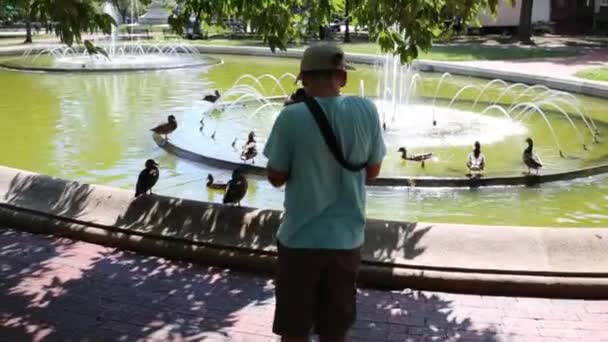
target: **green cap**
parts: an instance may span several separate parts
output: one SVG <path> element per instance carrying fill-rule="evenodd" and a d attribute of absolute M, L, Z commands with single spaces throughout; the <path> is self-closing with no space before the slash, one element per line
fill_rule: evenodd
<path fill-rule="evenodd" d="M 335 70 L 341 70 L 354 69 L 346 64 L 343 50 L 335 44 L 327 43 L 319 43 L 309 47 L 304 51 L 300 67 L 300 72 L 312 71 Z"/>

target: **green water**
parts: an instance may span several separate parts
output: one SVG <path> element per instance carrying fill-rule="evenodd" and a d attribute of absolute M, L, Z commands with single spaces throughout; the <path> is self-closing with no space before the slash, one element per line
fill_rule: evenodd
<path fill-rule="evenodd" d="M 215 88 L 226 90 L 243 74 L 261 75 L 267 73 L 277 76 L 297 70 L 297 61 L 288 59 L 218 56 L 225 61 L 222 65 L 206 69 L 197 69 L 105 74 L 55 74 L 20 72 L 0 70 L 0 111 L 5 149 L 0 155 L 0 164 L 76 180 L 132 189 L 146 158 L 155 158 L 161 165 L 161 179 L 156 187 L 156 193 L 202 200 L 221 201 L 221 194 L 207 191 L 202 180 L 211 171 L 221 180 L 228 178 L 228 171 L 215 169 L 176 158 L 158 147 L 151 138 L 149 128 L 164 120 L 168 114 L 175 114 L 178 118 L 199 117 L 210 106 L 200 100 L 203 94 Z M 369 217 L 424 221 L 511 225 L 560 226 L 608 226 L 608 177 L 601 176 L 569 182 L 558 182 L 533 188 L 435 189 L 400 188 L 369 189 Z M 560 158 L 551 138 L 540 117 L 531 117 L 528 124 L 537 141 L 539 153 L 548 165 L 548 172 L 594 165 L 605 161 L 608 150 L 604 144 L 591 144 L 585 135 L 589 150 L 583 151 L 578 137 L 565 118 L 551 114 L 552 120 L 567 158 Z M 189 136 L 189 143 L 198 144 L 230 159 L 233 155 L 228 145 L 248 124 L 263 132 L 272 122 L 269 116 L 233 120 L 234 114 L 214 112 L 208 121 L 202 134 Z M 393 175 L 463 175 L 462 165 L 470 147 L 462 146 L 445 150 L 437 148 L 431 151 L 443 157 L 421 170 L 420 165 L 400 163 L 398 154 L 391 151 L 383 173 Z M 487 150 L 489 162 L 488 174 L 515 174 L 521 171 L 520 159 L 524 136 L 516 135 Z M 283 191 L 274 189 L 263 179 L 252 176 L 250 189 L 243 205 L 268 208 L 282 208 Z M 371 67 L 360 66 L 351 75 L 345 92 L 359 93 L 359 79 L 364 79 L 367 93 L 375 95 L 376 71 Z M 579 96 L 586 110 L 603 132 L 607 132 L 607 101 Z M 455 78 L 441 88 L 440 97 L 448 100 L 465 84 L 486 84 L 485 80 Z M 417 93 L 422 99 L 434 96 L 438 76 L 428 76 L 419 84 Z M 466 91 L 455 108 L 469 109 L 478 93 Z M 175 133 L 175 140 L 182 129 L 199 130 L 189 120 Z M 497 98 L 500 88 L 488 89 L 488 99 Z M 208 139 L 212 131 L 217 131 L 216 142 Z M 502 100 L 507 103 L 513 100 L 513 96 L 505 96 Z M 583 126 L 579 119 L 572 117 L 577 127 Z"/>

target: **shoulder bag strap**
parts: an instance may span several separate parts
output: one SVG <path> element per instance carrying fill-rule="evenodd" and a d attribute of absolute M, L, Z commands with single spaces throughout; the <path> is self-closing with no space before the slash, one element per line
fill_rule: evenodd
<path fill-rule="evenodd" d="M 306 97 L 305 103 L 312 114 L 321 132 L 326 144 L 333 155 L 340 165 L 346 169 L 353 172 L 357 172 L 367 167 L 367 163 L 359 165 L 354 165 L 350 163 L 345 159 L 336 137 L 323 110 L 316 100 L 312 97 Z"/>

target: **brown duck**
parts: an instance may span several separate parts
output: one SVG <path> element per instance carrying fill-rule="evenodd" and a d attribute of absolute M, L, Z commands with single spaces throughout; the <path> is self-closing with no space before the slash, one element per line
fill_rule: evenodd
<path fill-rule="evenodd" d="M 177 122 L 174 116 L 169 114 L 168 118 L 168 122 L 166 123 L 161 124 L 151 129 L 151 131 L 155 133 L 155 134 L 162 135 L 164 136 L 165 140 L 168 140 L 167 135 L 171 133 L 177 129 Z"/>

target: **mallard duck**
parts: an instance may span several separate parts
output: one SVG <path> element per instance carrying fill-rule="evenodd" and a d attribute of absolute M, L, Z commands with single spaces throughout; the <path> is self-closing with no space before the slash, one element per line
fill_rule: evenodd
<path fill-rule="evenodd" d="M 169 140 L 168 139 L 167 135 L 171 133 L 177 129 L 177 122 L 174 116 L 169 114 L 168 118 L 168 122 L 166 123 L 161 124 L 151 129 L 151 131 L 155 133 L 155 134 L 162 135 L 164 136 L 165 140 Z"/>
<path fill-rule="evenodd" d="M 218 90 L 216 90 L 215 89 L 214 94 L 209 94 L 204 96 L 203 99 L 203 100 L 208 102 L 215 103 L 220 97 L 221 96 Z"/>
<path fill-rule="evenodd" d="M 399 148 L 398 152 L 402 153 L 401 158 L 404 160 L 419 162 L 421 162 L 421 167 L 424 168 L 425 166 L 425 161 L 431 158 L 433 154 L 431 153 L 425 153 L 421 154 L 411 155 L 408 156 L 407 151 L 405 147 L 400 147 L 402 148 Z"/>
<path fill-rule="evenodd" d="M 257 149 L 255 143 L 251 143 L 244 148 L 240 156 L 241 160 L 245 161 L 252 160 L 252 163 L 255 164 L 255 160 L 254 159 L 257 155 L 258 154 Z"/>
<path fill-rule="evenodd" d="M 478 174 L 482 172 L 485 168 L 485 157 L 481 150 L 480 144 L 477 140 L 474 145 L 473 151 L 469 154 L 466 165 L 469 170 L 471 175 L 476 173 Z"/>
<path fill-rule="evenodd" d="M 256 144 L 255 135 L 254 131 L 250 131 L 249 135 L 248 133 L 248 138 L 246 143 L 245 145 L 247 146 L 251 144 L 252 143 Z"/>
<path fill-rule="evenodd" d="M 212 175 L 208 173 L 206 187 L 212 190 L 225 190 L 227 186 L 227 183 L 214 183 L 214 179 Z"/>
<path fill-rule="evenodd" d="M 535 170 L 537 174 L 539 169 L 543 167 L 543 164 L 539 157 L 534 153 L 533 148 L 533 141 L 530 137 L 526 139 L 528 146 L 524 151 L 522 157 L 523 162 L 528 168 L 528 174 L 531 174 L 531 169 Z"/>
<path fill-rule="evenodd" d="M 145 163 L 145 167 L 139 174 L 136 186 L 135 197 L 138 197 L 149 192 L 151 194 L 152 194 L 151 190 L 158 180 L 159 176 L 159 172 L 158 163 L 152 159 L 148 159 Z"/>
<path fill-rule="evenodd" d="M 240 202 L 244 197 L 247 193 L 248 185 L 247 179 L 242 175 L 239 169 L 234 169 L 231 180 L 227 184 L 223 199 L 223 204 L 236 204 L 240 207 Z"/>

